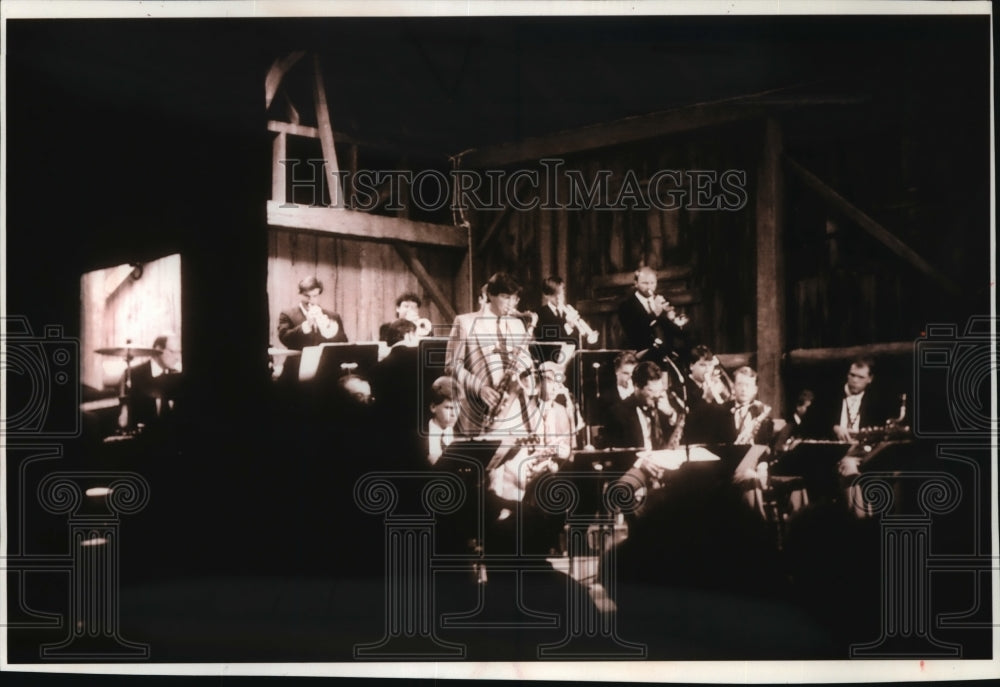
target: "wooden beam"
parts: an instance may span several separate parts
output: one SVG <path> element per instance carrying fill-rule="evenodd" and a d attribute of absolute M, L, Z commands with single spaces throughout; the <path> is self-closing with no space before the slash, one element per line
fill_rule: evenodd
<path fill-rule="evenodd" d="M 319 130 L 315 127 L 308 126 L 277 120 L 269 120 L 267 126 L 269 131 L 300 136 L 303 137 L 317 139 L 319 138 Z"/>
<path fill-rule="evenodd" d="M 839 347 L 804 349 L 793 349 L 785 355 L 790 364 L 809 364 L 841 361 L 847 362 L 859 357 L 868 356 L 893 356 L 914 354 L 914 341 L 902 342 L 879 343 L 846 347 Z"/>
<path fill-rule="evenodd" d="M 785 342 L 785 279 L 783 257 L 783 214 L 784 194 L 781 161 L 783 143 L 781 128 L 772 116 L 765 123 L 756 199 L 756 334 L 758 384 L 760 397 L 775 408 L 778 417 L 783 411 L 783 385 L 781 381 L 781 363 Z"/>
<path fill-rule="evenodd" d="M 810 187 L 834 207 L 856 223 L 864 230 L 894 253 L 908 262 L 918 270 L 932 279 L 952 295 L 960 295 L 961 290 L 953 281 L 921 257 L 894 234 L 859 209 L 818 177 L 795 160 L 786 157 L 785 160 L 789 168 L 794 172 Z"/>
<path fill-rule="evenodd" d="M 621 272 L 611 274 L 595 276 L 591 281 L 593 288 L 608 288 L 628 286 L 635 283 L 635 272 Z M 656 271 L 658 281 L 669 281 L 689 278 L 693 272 L 692 266 L 687 265 L 680 266 L 666 266 Z"/>
<path fill-rule="evenodd" d="M 344 203 L 343 190 L 340 183 L 339 167 L 336 152 L 332 127 L 319 55 L 314 52 L 314 93 L 317 123 L 317 127 L 323 155 L 326 163 L 326 172 L 329 176 L 329 183 L 331 204 L 336 207 L 342 207 Z"/>
<path fill-rule="evenodd" d="M 376 240 L 396 241 L 465 249 L 468 241 L 466 231 L 456 227 L 382 216 L 332 207 L 309 207 L 303 206 L 281 207 L 279 203 L 267 202 L 268 222 L 270 226 L 321 232 L 334 235 L 339 235 Z"/>
<path fill-rule="evenodd" d="M 287 137 L 285 133 L 279 133 L 273 142 L 272 153 L 272 181 L 271 200 L 279 204 L 284 204 L 286 201 L 287 178 L 286 173 L 286 166 L 281 162 L 287 159 Z"/>
<path fill-rule="evenodd" d="M 291 68 L 305 55 L 305 51 L 296 51 L 283 58 L 277 58 L 269 70 L 265 80 L 265 92 L 266 108 L 269 108 L 284 77 Z"/>
<path fill-rule="evenodd" d="M 492 239 L 494 234 L 510 212 L 511 206 L 507 204 L 503 209 L 494 219 L 488 227 L 485 233 L 476 249 L 476 255 L 482 255 Z M 527 177 L 523 175 L 519 177 L 515 187 L 514 196 L 516 197 L 523 186 Z"/>
<path fill-rule="evenodd" d="M 545 136 L 469 152 L 464 159 L 465 166 L 473 168 L 489 168 L 611 146 L 738 121 L 762 117 L 774 107 L 755 102 L 751 99 L 738 99 L 716 103 L 699 104 L 590 126 Z"/>
<path fill-rule="evenodd" d="M 433 301 L 447 321 L 454 321 L 457 313 L 447 297 L 438 286 L 435 279 L 429 274 L 417 256 L 414 247 L 395 243 L 395 248 L 423 288 Z"/>

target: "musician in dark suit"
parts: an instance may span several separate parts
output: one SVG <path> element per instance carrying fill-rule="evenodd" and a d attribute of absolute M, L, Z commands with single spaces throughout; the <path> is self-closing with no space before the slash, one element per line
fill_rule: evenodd
<path fill-rule="evenodd" d="M 786 418 L 785 426 L 776 433 L 772 440 L 775 451 L 784 451 L 794 440 L 803 438 L 808 428 L 809 416 L 809 410 L 814 400 L 814 393 L 808 389 L 803 389 L 798 395 L 794 409 Z"/>
<path fill-rule="evenodd" d="M 576 309 L 566 303 L 566 288 L 564 280 L 558 276 L 551 276 L 544 281 L 542 287 L 542 304 L 537 313 L 538 318 L 535 329 L 535 340 L 540 341 L 562 341 L 579 345 L 583 339 L 589 344 L 597 343 L 598 333 L 584 323 Z"/>
<path fill-rule="evenodd" d="M 419 317 L 419 309 L 422 303 L 420 298 L 416 293 L 408 292 L 399 296 L 395 302 L 395 306 L 396 320 L 403 319 L 409 320 L 415 323 Z M 387 322 L 380 325 L 379 336 L 379 340 L 387 342 L 391 346 L 392 344 L 388 342 L 390 328 L 394 322 Z"/>
<path fill-rule="evenodd" d="M 125 402 L 120 420 L 120 425 L 134 428 L 141 424 L 149 428 L 162 424 L 175 411 L 181 392 L 181 347 L 179 338 L 174 334 L 162 334 L 155 339 L 152 348 L 158 352 L 144 362 L 130 368 L 127 375 L 127 387 L 124 394 Z M 126 378 L 123 376 L 123 389 L 126 385 Z"/>
<path fill-rule="evenodd" d="M 625 347 L 638 351 L 640 358 L 659 361 L 666 357 L 679 358 L 687 347 L 687 337 L 681 326 L 686 320 L 675 318 L 673 310 L 663 296 L 656 294 L 657 278 L 655 271 L 648 267 L 643 267 L 635 272 L 635 290 L 618 305 L 618 317 L 625 336 Z"/>
<path fill-rule="evenodd" d="M 458 431 L 465 436 L 476 436 L 489 431 L 509 435 L 528 435 L 534 411 L 531 405 L 530 392 L 522 387 L 533 382 L 533 364 L 527 344 L 529 336 L 523 320 L 514 314 L 513 305 L 521 287 L 507 273 L 496 273 L 488 280 L 486 290 L 487 302 L 483 310 L 458 315 L 454 321 L 446 353 L 446 367 L 455 379 L 460 393 Z M 497 409 L 501 410 L 493 423 L 489 423 L 490 415 Z M 510 401 L 505 406 L 501 400 Z"/>
<path fill-rule="evenodd" d="M 289 349 L 301 350 L 305 347 L 325 343 L 347 343 L 348 339 L 340 316 L 319 306 L 319 297 L 323 291 L 323 284 L 313 275 L 299 282 L 298 288 L 301 302 L 295 307 L 281 312 L 279 316 L 278 329 L 279 340 Z"/>
<path fill-rule="evenodd" d="M 719 433 L 721 428 L 731 421 L 731 415 L 721 407 L 729 398 L 729 391 L 714 372 L 719 362 L 711 349 L 704 345 L 697 345 L 690 352 L 689 376 L 684 381 L 684 399 L 688 408 L 683 438 L 684 444 L 713 443 L 720 443 Z"/>
<path fill-rule="evenodd" d="M 374 399 L 375 414 L 389 437 L 398 437 L 412 434 L 422 423 L 424 418 L 420 381 L 416 331 L 416 324 L 408 319 L 399 319 L 390 324 L 387 335 L 387 343 L 391 346 L 388 355 L 376 364 L 369 375 Z"/>
<path fill-rule="evenodd" d="M 605 428 L 603 444 L 605 448 L 624 448 L 639 447 L 655 450 L 666 448 L 678 418 L 676 412 L 667 400 L 667 380 L 659 366 L 649 360 L 636 365 L 632 375 L 634 394 L 614 409 Z"/>
<path fill-rule="evenodd" d="M 810 411 L 811 420 L 808 424 L 808 435 L 814 438 L 839 440 L 849 444 L 856 441 L 857 433 L 863 428 L 883 425 L 887 418 L 894 415 L 893 409 L 884 401 L 872 387 L 875 378 L 873 358 L 862 357 L 852 361 L 841 393 L 818 404 Z"/>
<path fill-rule="evenodd" d="M 770 445 L 773 434 L 774 419 L 770 417 L 771 407 L 756 399 L 757 393 L 757 374 L 751 367 L 743 366 L 733 372 L 733 389 L 732 398 L 721 406 L 722 410 L 721 416 L 723 420 L 717 439 L 718 443 L 728 443 Z"/>

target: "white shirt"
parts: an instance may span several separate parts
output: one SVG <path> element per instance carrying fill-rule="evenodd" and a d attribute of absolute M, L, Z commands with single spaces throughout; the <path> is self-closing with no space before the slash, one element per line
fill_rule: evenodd
<path fill-rule="evenodd" d="M 643 296 L 640 292 L 636 291 L 635 294 L 637 298 L 642 305 L 644 309 L 649 313 L 647 314 L 653 315 L 653 298 L 647 298 Z"/>
<path fill-rule="evenodd" d="M 634 394 L 634 387 L 630 380 L 630 383 L 625 387 L 619 386 L 621 385 L 616 385 L 616 388 L 621 399 L 621 400 L 625 400 L 630 396 Z"/>
<path fill-rule="evenodd" d="M 849 431 L 860 431 L 860 407 L 865 391 L 851 395 L 845 384 L 845 397 L 842 404 L 842 408 L 840 420 L 840 426 Z"/>
<path fill-rule="evenodd" d="M 644 449 L 649 450 L 653 448 L 651 441 L 651 434 L 650 421 L 642 406 L 638 406 L 636 409 L 642 430 L 643 436 L 643 443 Z"/>
<path fill-rule="evenodd" d="M 441 428 L 432 418 L 428 425 L 428 460 L 433 466 L 443 454 L 445 448 L 453 442 L 454 438 L 453 428 Z"/>

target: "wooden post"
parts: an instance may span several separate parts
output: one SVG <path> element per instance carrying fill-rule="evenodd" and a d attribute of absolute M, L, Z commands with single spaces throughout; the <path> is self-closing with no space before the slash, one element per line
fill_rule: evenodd
<path fill-rule="evenodd" d="M 344 201 L 343 191 L 340 181 L 340 175 L 335 146 L 334 138 L 319 55 L 314 53 L 314 93 L 318 131 L 322 150 L 326 165 L 325 171 L 328 177 L 331 206 L 339 208 L 347 207 Z"/>
<path fill-rule="evenodd" d="M 284 205 L 286 201 L 286 168 L 282 161 L 287 160 L 287 134 L 283 132 L 279 132 L 273 142 L 272 173 L 272 183 L 271 200 L 280 205 Z"/>
<path fill-rule="evenodd" d="M 782 140 L 780 126 L 774 118 L 768 118 L 765 123 L 762 154 L 759 170 L 756 203 L 756 234 L 757 354 L 759 397 L 772 406 L 776 417 L 780 417 L 784 410 L 783 387 L 781 377 L 781 363 L 785 340 L 785 282 L 782 245 L 783 231 L 783 182 L 781 162 Z"/>

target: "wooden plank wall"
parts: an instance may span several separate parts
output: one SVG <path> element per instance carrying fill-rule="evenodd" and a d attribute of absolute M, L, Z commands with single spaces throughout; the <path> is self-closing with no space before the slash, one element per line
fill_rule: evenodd
<path fill-rule="evenodd" d="M 404 292 L 413 291 L 423 298 L 422 315 L 444 329 L 449 325 L 435 305 L 426 297 L 417 280 L 390 243 L 351 239 L 301 231 L 270 228 L 269 233 L 268 268 L 269 340 L 271 345 L 278 346 L 277 325 L 280 312 L 299 303 L 297 285 L 302 278 L 315 274 L 325 285 L 321 305 L 341 315 L 348 338 L 353 342 L 377 340 L 380 325 L 394 318 L 395 299 Z M 429 272 L 438 278 L 438 285 L 453 301 L 455 296 L 454 277 L 462 257 L 460 253 L 419 246 L 416 253 Z"/>
<path fill-rule="evenodd" d="M 521 305 L 528 309 L 539 306 L 541 281 L 552 272 L 567 280 L 569 301 L 578 305 L 590 325 L 602 333 L 600 346 L 619 347 L 623 339 L 613 307 L 632 287 L 594 288 L 592 282 L 596 277 L 632 272 L 642 263 L 658 269 L 691 266 L 695 269 L 689 279 L 660 283 L 661 290 L 675 292 L 675 302 L 687 309 L 695 338 L 722 352 L 751 352 L 755 346 L 755 261 L 753 187 L 760 136 L 759 127 L 745 123 L 679 138 L 663 138 L 565 157 L 565 169 L 581 170 L 585 180 L 592 180 L 600 169 L 611 169 L 610 196 L 617 194 L 627 169 L 643 180 L 659 170 L 747 170 L 748 205 L 739 211 L 638 209 L 630 207 L 615 209 L 540 209 L 508 212 L 507 219 L 475 262 L 474 277 L 477 286 L 497 270 L 509 271 L 525 286 Z M 498 211 L 480 211 L 473 214 L 473 242 L 477 245 Z M 551 197 L 543 167 L 526 163 L 511 169 L 539 169 L 542 198 Z M 568 194 L 565 177 L 558 177 L 558 198 L 565 199 Z"/>
<path fill-rule="evenodd" d="M 83 275 L 81 282 L 81 349 L 82 381 L 86 385 L 100 390 L 115 370 L 124 371 L 124 361 L 94 353 L 94 349 L 123 345 L 129 338 L 135 346 L 150 347 L 156 337 L 163 333 L 172 332 L 182 337 L 181 276 L 181 255 L 173 254 L 144 264 L 141 277 L 137 280 L 131 276 L 132 268 L 126 265 L 96 271 Z"/>

